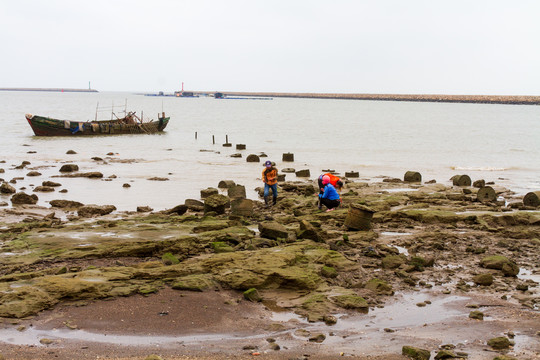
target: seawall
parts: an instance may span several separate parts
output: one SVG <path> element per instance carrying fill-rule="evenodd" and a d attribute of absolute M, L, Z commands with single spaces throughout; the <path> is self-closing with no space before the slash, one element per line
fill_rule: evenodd
<path fill-rule="evenodd" d="M 31 91 L 52 92 L 98 92 L 97 90 L 93 89 L 83 89 L 63 88 L 0 88 L 0 91 Z"/>
<path fill-rule="evenodd" d="M 334 93 L 287 93 L 265 92 L 236 92 L 220 91 L 226 96 L 243 96 L 266 97 L 303 98 L 328 99 L 361 100 L 386 101 L 403 101 L 426 102 L 468 103 L 503 104 L 536 105 L 540 105 L 540 96 L 523 96 L 501 95 L 448 95 L 426 94 L 356 94 Z"/>

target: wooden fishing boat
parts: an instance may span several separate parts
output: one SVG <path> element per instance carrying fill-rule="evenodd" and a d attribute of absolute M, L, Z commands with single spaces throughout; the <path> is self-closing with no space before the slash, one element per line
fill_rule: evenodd
<path fill-rule="evenodd" d="M 132 112 L 128 112 L 126 116 L 112 120 L 87 121 L 83 122 L 66 120 L 61 120 L 30 114 L 25 115 L 28 122 L 37 136 L 84 136 L 101 135 L 124 134 L 150 134 L 160 132 L 164 130 L 168 123 L 170 118 L 165 116 L 164 111 L 158 118 L 158 120 L 152 120 L 144 122 Z"/>

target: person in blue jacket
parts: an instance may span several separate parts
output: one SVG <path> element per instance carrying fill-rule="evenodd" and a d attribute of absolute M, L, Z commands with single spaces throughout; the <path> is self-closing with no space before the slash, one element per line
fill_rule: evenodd
<path fill-rule="evenodd" d="M 341 202 L 339 194 L 335 188 L 330 182 L 330 178 L 328 175 L 324 175 L 322 179 L 322 183 L 324 186 L 324 190 L 322 194 L 319 194 L 320 204 L 324 205 L 328 208 L 327 211 L 332 211 L 341 204 Z"/>

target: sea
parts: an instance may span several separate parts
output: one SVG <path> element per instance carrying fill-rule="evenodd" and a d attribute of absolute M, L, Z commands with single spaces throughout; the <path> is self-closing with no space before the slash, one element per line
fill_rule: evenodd
<path fill-rule="evenodd" d="M 46 180 L 58 181 L 69 192 L 36 193 L 39 198 L 38 205 L 47 206 L 51 199 L 65 199 L 100 205 L 113 204 L 121 211 L 135 211 L 138 206 L 149 206 L 157 211 L 183 204 L 186 199 L 200 199 L 200 189 L 217 186 L 221 180 L 231 180 L 245 186 L 248 198 L 258 199 L 255 188 L 262 186 L 261 175 L 264 160 L 274 161 L 278 169 L 310 170 L 310 180 L 315 181 L 321 173 L 331 170 L 342 175 L 351 171 L 359 172 L 360 177 L 352 181 L 379 182 L 386 177 L 403 178 L 406 171 L 419 171 L 423 181 L 433 180 L 451 186 L 451 176 L 466 174 L 474 181 L 480 179 L 511 189 L 518 195 L 540 190 L 540 106 L 511 105 L 287 98 L 259 99 L 215 99 L 211 97 L 184 98 L 117 92 L 82 93 L 60 92 L 0 92 L 0 158 L 1 178 L 8 182 L 15 178 L 17 190 L 32 194 L 34 188 Z M 36 137 L 25 119 L 27 113 L 65 120 L 86 121 L 95 119 L 99 107 L 98 119 L 106 120 L 127 110 L 134 111 L 145 119 L 155 119 L 162 111 L 171 118 L 164 133 L 156 134 L 79 137 Z M 105 176 L 101 179 L 75 178 L 57 178 L 61 164 L 76 163 L 82 172 L 99 171 Z M 264 155 L 259 163 L 247 163 L 246 158 L 249 154 Z M 283 153 L 294 153 L 294 162 L 282 162 Z M 286 181 L 307 181 L 289 172 Z M 9 195 L 0 195 L 0 203 L 5 202 L 10 207 Z M 25 160 L 31 164 L 23 169 L 14 169 Z M 25 175 L 32 170 L 40 172 L 40 176 L 30 177 Z M 236 144 L 245 144 L 246 150 L 236 150 Z M 154 177 L 169 179 L 164 181 L 148 180 Z M 94 161 L 92 157 L 100 157 L 105 161 Z M 66 154 L 71 149 L 77 154 Z M 241 158 L 230 157 L 239 153 Z"/>

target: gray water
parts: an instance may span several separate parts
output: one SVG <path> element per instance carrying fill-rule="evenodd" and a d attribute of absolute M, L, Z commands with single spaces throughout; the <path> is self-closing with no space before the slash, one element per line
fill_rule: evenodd
<path fill-rule="evenodd" d="M 332 169 L 342 174 L 346 171 L 359 171 L 362 180 L 381 181 L 380 176 L 402 177 L 407 170 L 420 171 L 425 181 L 433 179 L 449 184 L 450 177 L 456 174 L 467 174 L 474 180 L 481 178 L 509 188 L 521 194 L 540 189 L 540 110 L 539 106 L 400 102 L 302 99 L 242 100 L 219 100 L 208 98 L 149 97 L 135 94 L 106 92 L 90 93 L 0 92 L 0 159 L 7 162 L 0 165 L 5 171 L 0 178 L 25 177 L 16 184 L 16 188 L 26 187 L 26 192 L 58 172 L 59 167 L 66 162 L 78 164 L 82 171 L 101 171 L 105 177 L 117 175 L 112 181 L 57 178 L 68 193 L 38 193 L 40 206 L 53 199 L 66 199 L 98 204 L 114 204 L 121 210 L 133 210 L 140 205 L 148 205 L 157 210 L 179 205 L 187 198 L 199 198 L 199 190 L 216 186 L 221 179 L 232 179 L 246 187 L 250 198 L 256 198 L 255 187 L 261 185 L 262 163 L 246 163 L 246 155 L 264 153 L 281 168 L 310 169 L 313 180 L 325 169 Z M 88 137 L 35 137 L 24 117 L 26 113 L 80 121 L 94 120 L 97 103 L 101 106 L 122 105 L 116 110 L 121 111 L 126 100 L 130 111 L 144 112 L 144 118 L 155 118 L 162 110 L 172 118 L 164 134 L 155 135 L 131 135 Z M 34 178 L 26 177 L 29 169 L 14 170 L 24 159 L 44 175 Z M 128 163 L 109 161 L 105 165 L 91 160 L 95 156 L 106 158 L 109 152 L 116 153 L 112 158 L 119 161 L 132 160 Z M 295 163 L 282 163 L 282 153 L 294 152 Z M 170 178 L 161 182 L 146 180 L 153 176 Z M 247 150 L 237 151 L 234 146 L 239 143 L 246 144 Z M 110 119 L 110 112 L 102 112 L 98 119 Z M 223 147 L 226 135 L 233 148 Z M 243 153 L 243 158 L 230 158 L 236 152 Z M 287 180 L 296 180 L 295 174 L 287 174 Z M 76 155 L 66 155 L 67 150 L 76 150 Z M 123 183 L 129 183 L 131 188 L 122 188 Z M 8 201 L 9 197 L 1 196 L 0 201 Z M 217 141 L 212 145 L 212 135 Z"/>

